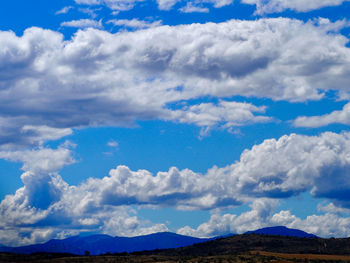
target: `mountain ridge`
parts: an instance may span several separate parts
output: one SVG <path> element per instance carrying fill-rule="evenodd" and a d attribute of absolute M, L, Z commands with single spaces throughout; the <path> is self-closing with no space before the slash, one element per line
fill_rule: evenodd
<path fill-rule="evenodd" d="M 288 228 L 284 226 L 275 226 L 273 227 L 268 227 L 259 229 L 252 231 L 248 231 L 244 233 L 247 234 L 260 234 L 271 235 L 290 236 L 294 237 L 313 238 L 318 238 L 318 236 L 306 232 L 301 230 L 297 229 Z"/>
<path fill-rule="evenodd" d="M 163 249 L 176 248 L 193 245 L 193 244 L 207 241 L 210 239 L 204 238 L 198 238 L 176 234 L 169 232 L 160 232 L 146 235 L 131 237 L 120 237 L 118 236 L 114 237 L 107 235 L 101 235 L 101 234 L 86 236 L 75 236 L 64 239 L 52 239 L 44 243 L 17 247 L 0 247 L 0 252 L 7 252 L 21 254 L 29 254 L 41 252 L 52 253 L 68 253 L 80 255 L 84 255 L 88 251 L 90 255 L 95 255 L 109 253 L 116 253 L 141 251 L 146 250 Z"/>
<path fill-rule="evenodd" d="M 17 247 L 12 247 L 0 246 L 0 252 L 7 252 L 21 254 L 29 254 L 41 252 L 50 253 L 68 253 L 80 255 L 84 255 L 88 251 L 89 254 L 94 255 L 109 253 L 133 252 L 160 249 L 173 249 L 190 246 L 196 244 L 234 236 L 237 235 L 232 233 L 211 238 L 199 238 L 177 234 L 170 232 L 160 232 L 152 234 L 132 237 L 121 237 L 117 236 L 113 237 L 105 234 L 98 234 L 87 236 L 75 236 L 64 239 L 52 239 L 44 243 Z M 316 236 L 297 229 L 291 229 L 281 226 L 275 226 L 246 232 L 245 234 L 253 234 L 274 235 L 299 237 L 318 238 Z"/>

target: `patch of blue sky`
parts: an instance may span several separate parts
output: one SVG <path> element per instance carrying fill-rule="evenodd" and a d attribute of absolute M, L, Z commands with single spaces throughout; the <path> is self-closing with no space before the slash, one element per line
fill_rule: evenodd
<path fill-rule="evenodd" d="M 178 229 L 185 226 L 189 226 L 192 228 L 197 228 L 199 224 L 208 221 L 210 218 L 210 211 L 196 210 L 185 211 L 167 207 L 166 208 L 141 208 L 137 210 L 139 218 L 146 221 L 148 220 L 154 223 L 162 224 L 164 223 L 168 227 L 169 231 L 174 232 Z"/>
<path fill-rule="evenodd" d="M 2 200 L 5 196 L 9 194 L 13 194 L 17 189 L 23 186 L 23 184 L 19 176 L 23 173 L 20 169 L 22 165 L 21 163 L 17 162 L 11 162 L 1 159 L 0 160 L 0 200 Z"/>
<path fill-rule="evenodd" d="M 307 216 L 314 215 L 319 215 L 324 214 L 318 210 L 318 206 L 324 202 L 326 200 L 319 198 L 314 198 L 309 192 L 305 192 L 298 195 L 288 198 L 284 199 L 280 199 L 280 203 L 278 209 L 278 210 L 289 211 L 292 213 L 290 214 L 296 215 L 301 219 L 303 220 L 307 218 Z"/>

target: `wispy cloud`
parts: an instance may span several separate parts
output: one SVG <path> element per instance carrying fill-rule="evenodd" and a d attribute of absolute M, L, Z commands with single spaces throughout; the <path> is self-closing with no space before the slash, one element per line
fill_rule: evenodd
<path fill-rule="evenodd" d="M 145 0 L 76 0 L 74 1 L 78 4 L 91 5 L 105 5 L 113 10 L 120 11 L 125 11 L 129 10 L 133 8 L 137 2 L 142 2 Z"/>
<path fill-rule="evenodd" d="M 116 19 L 110 20 L 107 22 L 116 26 L 121 26 L 129 28 L 138 29 L 143 29 L 155 27 L 159 26 L 163 23 L 162 22 L 161 20 L 155 21 L 151 21 L 139 20 L 134 18 L 134 19 L 127 20 L 129 19 Z"/>
<path fill-rule="evenodd" d="M 342 110 L 338 111 L 334 111 L 331 113 L 320 116 L 308 116 L 310 117 L 304 116 L 298 117 L 294 122 L 295 127 L 301 127 L 316 128 L 329 125 L 332 124 L 341 124 L 350 125 L 350 103 L 349 103 L 344 106 Z"/>
<path fill-rule="evenodd" d="M 242 0 L 243 3 L 247 4 L 256 5 L 257 10 L 256 11 L 257 14 L 275 13 L 279 13 L 289 9 L 289 10 L 293 10 L 299 12 L 306 12 L 319 9 L 324 7 L 337 6 L 341 5 L 350 0 L 323 0 L 325 1 L 315 0 L 302 1 L 296 0 Z"/>
<path fill-rule="evenodd" d="M 205 7 L 203 7 L 196 5 L 191 2 L 188 2 L 185 6 L 179 9 L 180 12 L 187 13 L 192 13 L 196 12 L 203 13 L 207 13 L 209 12 L 209 8 Z"/>
<path fill-rule="evenodd" d="M 113 140 L 109 141 L 107 144 L 109 147 L 118 148 L 119 146 L 118 142 Z"/>
<path fill-rule="evenodd" d="M 65 7 L 64 7 L 56 12 L 55 14 L 57 15 L 60 14 L 65 14 L 69 12 L 69 11 L 75 7 L 71 6 L 67 6 Z"/>
<path fill-rule="evenodd" d="M 101 10 L 99 9 L 101 8 L 94 8 L 96 9 L 88 8 L 79 8 L 78 11 L 84 13 L 88 15 L 93 19 L 95 19 L 98 15 L 97 16 L 97 11 Z"/>
<path fill-rule="evenodd" d="M 95 21 L 97 20 L 87 19 L 82 19 L 78 20 L 66 21 L 61 23 L 61 27 L 66 27 L 83 28 L 103 28 L 102 21 L 103 20 Z"/>

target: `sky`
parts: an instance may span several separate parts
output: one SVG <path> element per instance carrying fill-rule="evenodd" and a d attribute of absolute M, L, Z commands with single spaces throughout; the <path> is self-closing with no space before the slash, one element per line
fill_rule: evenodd
<path fill-rule="evenodd" d="M 134 236 L 166 231 L 198 237 L 209 237 L 280 225 L 299 229 L 324 237 L 350 237 L 350 1 L 345 0 L 93 0 L 3 0 L 0 7 L 0 244 L 14 246 L 46 242 L 51 239 L 100 233 L 116 236 Z"/>

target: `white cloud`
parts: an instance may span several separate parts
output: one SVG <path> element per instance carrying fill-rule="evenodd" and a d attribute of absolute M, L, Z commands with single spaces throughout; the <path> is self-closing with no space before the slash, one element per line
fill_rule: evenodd
<path fill-rule="evenodd" d="M 206 4 L 212 4 L 216 8 L 220 8 L 232 4 L 234 0 L 200 0 L 192 1 L 188 2 L 189 1 L 175 0 L 156 0 L 160 10 L 169 10 L 175 5 L 179 2 L 187 2 L 187 3 L 186 6 L 180 9 L 183 12 L 207 12 L 210 10 L 207 8 L 200 7 L 197 5 Z M 76 4 L 93 5 L 104 5 L 115 11 L 126 11 L 132 9 L 138 2 L 142 2 L 145 0 L 75 0 Z"/>
<path fill-rule="evenodd" d="M 337 124 L 341 124 L 350 125 L 350 103 L 349 103 L 344 106 L 342 110 L 338 111 L 333 111 L 332 113 L 323 115 L 321 116 L 312 116 L 308 117 L 304 116 L 299 117 L 294 121 L 294 125 L 298 127 L 304 127 L 315 128 L 337 123 Z"/>
<path fill-rule="evenodd" d="M 232 129 L 233 127 L 246 125 L 254 123 L 260 123 L 272 121 L 272 118 L 264 116 L 254 115 L 254 113 L 265 113 L 266 107 L 257 107 L 251 104 L 226 101 L 220 100 L 218 104 L 216 105 L 212 103 L 203 103 L 191 106 L 187 106 L 182 109 L 169 111 L 169 115 L 168 119 L 184 123 L 194 124 L 200 127 L 206 127 L 202 130 L 208 130 L 213 127 L 217 127 L 225 129 Z"/>
<path fill-rule="evenodd" d="M 46 141 L 57 140 L 72 134 L 73 133 L 71 129 L 67 128 L 54 128 L 43 125 L 38 126 L 28 125 L 24 125 L 21 129 L 21 133 L 25 135 L 31 145 L 38 143 L 41 144 Z"/>
<path fill-rule="evenodd" d="M 350 163 L 349 155 L 350 143 L 349 134 L 325 133 L 319 136 L 312 137 L 297 135 L 284 136 L 277 140 L 266 140 L 261 144 L 243 152 L 239 162 L 233 164 L 223 168 L 212 167 L 204 176 L 188 170 L 179 171 L 175 168 L 170 169 L 168 173 L 158 173 L 155 177 L 146 171 L 131 172 L 127 167 L 120 167 L 111 171 L 110 176 L 102 179 L 110 188 L 102 187 L 100 192 L 101 202 L 111 202 L 111 199 L 116 204 L 121 200 L 129 203 L 171 205 L 182 209 L 191 208 L 199 208 L 203 209 L 238 204 L 254 197 L 286 198 L 309 190 L 314 196 L 332 199 L 348 207 L 346 193 L 350 188 L 348 174 Z M 95 186 L 100 185 L 99 181 L 90 181 Z"/>
<path fill-rule="evenodd" d="M 287 227 L 300 229 L 310 233 L 312 233 L 321 237 L 346 237 L 350 235 L 350 217 L 345 217 L 336 215 L 332 213 L 328 213 L 321 215 L 311 215 L 306 217 L 306 219 L 301 219 L 296 216 L 291 214 L 290 211 L 280 211 L 271 218 L 271 224 L 277 225 L 279 224 L 286 225 Z"/>
<path fill-rule="evenodd" d="M 119 146 L 118 142 L 113 140 L 109 141 L 107 144 L 109 147 L 118 148 Z"/>
<path fill-rule="evenodd" d="M 164 224 L 151 224 L 137 219 L 135 212 L 129 207 L 134 206 L 173 207 L 177 209 L 210 209 L 235 206 L 251 202 L 252 210 L 240 215 L 212 216 L 211 220 L 195 229 L 187 227 L 180 229 L 178 233 L 202 236 L 207 236 L 230 232 L 241 232 L 275 224 L 298 228 L 324 236 L 336 235 L 340 236 L 348 233 L 350 219 L 338 217 L 340 211 L 331 206 L 318 209 L 327 213 L 319 216 L 311 216 L 304 220 L 298 218 L 285 211 L 273 215 L 278 199 L 291 197 L 303 192 L 310 192 L 313 196 L 328 199 L 338 208 L 349 208 L 348 195 L 350 188 L 349 172 L 350 168 L 350 133 L 336 134 L 327 132 L 314 137 L 298 135 L 283 136 L 278 140 L 270 139 L 243 152 L 239 161 L 231 165 L 221 168 L 214 167 L 204 174 L 199 174 L 187 169 L 181 171 L 173 167 L 167 172 L 159 172 L 155 176 L 145 170 L 131 171 L 127 166 L 120 166 L 111 170 L 108 176 L 101 178 L 90 178 L 76 186 L 70 186 L 57 174 L 58 170 L 74 161 L 67 143 L 55 149 L 43 148 L 31 151 L 1 153 L 1 157 L 14 161 L 20 161 L 24 163 L 22 168 L 25 172 L 21 176 L 24 186 L 11 195 L 7 195 L 0 204 L 0 229 L 6 229 L 20 233 L 33 231 L 36 236 L 25 239 L 16 238 L 11 241 L 7 235 L 1 236 L 0 243 L 9 242 L 20 244 L 62 235 L 67 232 L 94 231 L 118 235 L 134 235 L 167 229 Z M 334 224 L 339 224 L 339 230 L 335 231 Z M 328 223 L 329 227 L 322 229 Z"/>
<path fill-rule="evenodd" d="M 56 12 L 55 14 L 57 15 L 60 14 L 65 14 L 69 12 L 69 11 L 75 7 L 71 6 L 67 6 L 65 7 L 64 7 Z"/>
<path fill-rule="evenodd" d="M 97 11 L 98 11 L 102 8 L 91 9 L 93 8 L 79 8 L 78 11 L 84 13 L 88 15 L 93 19 L 94 19 L 98 16 Z M 102 28 L 102 25 L 101 26 Z"/>
<path fill-rule="evenodd" d="M 192 13 L 196 12 L 203 13 L 207 13 L 209 12 L 209 8 L 203 7 L 196 5 L 195 4 L 191 2 L 187 2 L 186 6 L 183 7 L 179 9 L 180 12 L 187 13 Z"/>
<path fill-rule="evenodd" d="M 320 215 L 312 215 L 308 216 L 304 219 L 299 218 L 287 210 L 283 210 L 276 213 L 277 203 L 275 200 L 263 199 L 258 199 L 251 204 L 251 210 L 238 215 L 232 214 L 213 214 L 208 222 L 203 223 L 194 229 L 188 226 L 180 228 L 177 232 L 180 234 L 188 235 L 198 237 L 211 237 L 231 233 L 241 234 L 253 230 L 265 227 L 276 226 L 280 226 L 282 225 L 291 228 L 299 229 L 309 233 L 311 233 L 321 237 L 346 237 L 350 235 L 350 217 L 339 216 L 339 215 L 332 213 L 327 213 Z"/>
<path fill-rule="evenodd" d="M 251 205 L 251 210 L 247 212 L 242 213 L 241 215 L 227 214 L 222 215 L 216 214 L 211 215 L 210 220 L 200 225 L 195 229 L 193 229 L 188 226 L 183 227 L 178 229 L 177 233 L 185 235 L 193 236 L 198 237 L 212 237 L 226 234 L 231 233 L 235 234 L 238 233 L 243 233 L 250 230 L 255 230 L 265 226 L 269 224 L 267 220 L 272 214 L 276 207 L 279 201 L 268 199 L 256 199 Z"/>
<path fill-rule="evenodd" d="M 162 22 L 161 20 L 151 22 L 142 20 L 139 20 L 134 18 L 134 19 L 129 20 L 127 19 L 118 19 L 110 20 L 106 23 L 110 23 L 116 26 L 123 26 L 128 28 L 139 29 L 143 29 L 155 27 L 159 26 L 163 23 Z"/>
<path fill-rule="evenodd" d="M 333 204 L 334 203 L 329 203 L 328 205 L 324 205 L 320 204 L 318 206 L 318 211 L 320 212 L 324 212 L 336 214 L 342 215 L 346 214 L 350 214 L 350 209 L 346 208 L 339 207 Z"/>
<path fill-rule="evenodd" d="M 182 0 L 157 0 L 158 8 L 161 10 L 169 10 L 177 3 L 181 1 Z"/>
<path fill-rule="evenodd" d="M 297 135 L 284 136 L 277 140 L 267 140 L 249 150 L 243 152 L 239 161 L 223 168 L 212 167 L 206 174 L 199 174 L 187 169 L 181 171 L 174 167 L 167 172 L 159 172 L 155 176 L 145 170 L 131 171 L 127 166 L 120 166 L 111 170 L 109 175 L 101 179 L 91 178 L 74 189 L 74 195 L 77 200 L 87 200 L 81 202 L 80 206 L 91 205 L 98 207 L 106 205 L 118 206 L 127 205 L 140 205 L 171 206 L 181 209 L 209 209 L 240 204 L 255 198 L 265 197 L 278 199 L 291 197 L 303 192 L 310 192 L 316 197 L 328 198 L 335 201 L 339 205 L 348 206 L 346 193 L 350 188 L 348 171 L 350 166 L 350 135 L 347 133 L 339 135 L 332 133 L 325 133 L 317 137 L 312 137 Z M 39 169 L 30 169 L 34 171 Z M 24 169 L 28 169 L 25 165 Z"/>
<path fill-rule="evenodd" d="M 71 150 L 72 145 L 68 142 L 60 146 L 56 149 L 46 148 L 41 148 L 33 150 L 9 151 L 0 151 L 0 158 L 8 160 L 15 162 L 22 162 L 23 164 L 22 170 L 30 172 L 43 174 L 56 172 L 65 166 L 74 163 L 74 158 L 72 157 Z"/>
<path fill-rule="evenodd" d="M 233 0 L 202 0 L 199 2 L 205 3 L 209 3 L 213 4 L 215 8 L 220 8 L 225 6 L 230 5 L 233 3 Z"/>
<path fill-rule="evenodd" d="M 114 10 L 121 11 L 125 11 L 129 10 L 133 8 L 137 2 L 141 2 L 145 0 L 76 0 L 74 1 L 78 4 L 91 5 L 105 5 L 111 9 Z"/>
<path fill-rule="evenodd" d="M 86 192 L 83 187 L 70 186 L 56 173 L 46 174 L 27 171 L 20 176 L 24 184 L 22 188 L 18 189 L 14 195 L 7 195 L 0 204 L 0 243 L 15 246 L 47 241 L 53 238 L 62 238 L 88 231 L 105 233 L 110 235 L 127 236 L 133 236 L 141 234 L 146 234 L 163 231 L 168 231 L 167 227 L 163 224 L 154 224 L 139 220 L 135 214 L 134 210 L 125 206 L 113 206 L 107 205 L 95 206 L 93 200 L 93 192 Z"/>
<path fill-rule="evenodd" d="M 325 7 L 342 5 L 344 3 L 350 0 L 309 0 L 305 1 L 295 0 L 242 0 L 242 3 L 253 5 L 256 5 L 257 8 L 256 13 L 260 14 L 273 13 L 277 13 L 282 12 L 289 9 L 299 12 L 306 12 L 319 9 Z"/>
<path fill-rule="evenodd" d="M 64 42 L 62 34 L 38 28 L 27 29 L 22 36 L 18 37 L 12 32 L 0 32 L 0 44 L 4 50 L 0 55 L 0 144 L 13 148 L 15 143 L 24 145 L 30 141 L 22 131 L 23 126 L 45 126 L 57 129 L 67 129 L 101 125 L 110 126 L 132 126 L 135 120 L 169 119 L 169 104 L 207 96 L 219 98 L 227 98 L 237 95 L 251 97 L 266 97 L 274 100 L 303 101 L 321 98 L 326 90 L 348 91 L 350 53 L 346 45 L 348 39 L 334 31 L 343 27 L 344 23 L 307 22 L 278 18 L 253 21 L 244 21 L 234 20 L 218 24 L 212 23 L 175 26 L 161 26 L 140 31 L 113 34 L 92 28 L 78 31 L 72 39 Z M 204 107 L 200 102 L 195 108 Z M 251 115 L 254 121 L 257 116 Z M 211 107 L 221 109 L 221 106 Z"/>
<path fill-rule="evenodd" d="M 61 23 L 61 27 L 66 27 L 83 28 L 103 28 L 102 21 L 103 20 L 98 21 L 90 19 L 82 19 L 78 20 L 66 21 Z"/>

